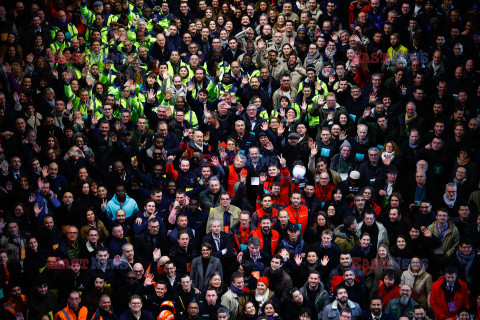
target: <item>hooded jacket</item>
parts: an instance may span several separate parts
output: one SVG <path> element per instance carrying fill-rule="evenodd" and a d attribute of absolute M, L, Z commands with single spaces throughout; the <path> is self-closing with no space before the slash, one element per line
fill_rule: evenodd
<path fill-rule="evenodd" d="M 135 200 L 131 198 L 126 194 L 125 196 L 125 200 L 123 204 L 120 204 L 118 200 L 116 195 L 114 195 L 112 199 L 108 202 L 106 208 L 107 216 L 113 220 L 115 219 L 115 215 L 118 209 L 122 209 L 124 210 L 126 214 L 126 218 L 128 218 L 138 211 L 139 211 L 138 206 Z"/>

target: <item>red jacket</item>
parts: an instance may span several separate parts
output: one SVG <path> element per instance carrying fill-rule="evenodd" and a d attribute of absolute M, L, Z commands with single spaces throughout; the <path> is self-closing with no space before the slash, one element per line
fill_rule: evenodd
<path fill-rule="evenodd" d="M 280 198 L 276 201 L 281 202 L 288 204 L 289 202 L 289 197 L 290 177 L 290 173 L 288 169 L 284 167 L 281 171 L 280 183 L 281 185 Z M 264 183 L 263 187 L 265 191 L 268 191 L 268 193 L 271 193 L 271 187 L 272 183 L 276 180 L 277 177 L 268 177 L 266 181 Z M 257 196 L 257 202 L 256 207 L 257 211 L 260 207 L 261 209 L 261 203 L 260 198 L 261 197 Z"/>
<path fill-rule="evenodd" d="M 294 224 L 301 224 L 301 234 L 303 235 L 307 227 L 308 221 L 308 208 L 304 205 L 300 204 L 300 205 L 299 209 L 295 209 L 290 205 L 284 209 L 289 213 L 289 221 Z"/>
<path fill-rule="evenodd" d="M 449 310 L 446 300 L 444 291 L 446 286 L 444 284 L 445 280 L 445 276 L 441 276 L 439 279 L 432 284 L 430 299 L 430 305 L 435 315 L 435 319 L 438 320 L 450 318 L 455 318 L 459 309 L 463 307 L 469 307 L 469 297 L 468 288 L 466 283 L 458 279 L 455 285 L 456 290 L 453 302 L 456 302 L 456 310 Z"/>
<path fill-rule="evenodd" d="M 400 286 L 396 285 L 391 286 L 393 287 L 387 288 L 383 282 L 384 281 L 380 281 L 379 287 L 379 291 L 378 296 L 381 298 L 382 302 L 382 308 L 384 312 L 390 300 L 395 299 L 400 297 Z"/>
<path fill-rule="evenodd" d="M 271 255 L 273 256 L 278 246 L 279 240 L 279 233 L 275 230 L 272 229 L 271 232 L 272 233 L 270 242 L 271 250 Z M 251 237 L 255 237 L 259 239 L 261 244 L 260 249 L 263 250 L 264 238 L 261 229 L 257 228 L 251 232 Z"/>
<path fill-rule="evenodd" d="M 317 198 L 319 198 L 320 201 L 324 203 L 330 200 L 332 196 L 332 193 L 335 187 L 334 185 L 329 183 L 324 187 L 321 186 L 319 182 L 316 182 L 315 185 L 315 194 Z"/>

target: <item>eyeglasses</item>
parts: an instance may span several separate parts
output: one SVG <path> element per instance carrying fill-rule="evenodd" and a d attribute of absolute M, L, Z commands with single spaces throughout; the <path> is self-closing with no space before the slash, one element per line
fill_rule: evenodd
<path fill-rule="evenodd" d="M 69 297 L 69 300 L 72 301 L 78 301 L 80 298 L 79 297 L 75 298 Z"/>

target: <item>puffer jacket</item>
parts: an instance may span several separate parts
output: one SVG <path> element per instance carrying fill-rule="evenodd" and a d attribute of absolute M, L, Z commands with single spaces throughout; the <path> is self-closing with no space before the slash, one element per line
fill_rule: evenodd
<path fill-rule="evenodd" d="M 412 288 L 412 298 L 425 308 L 427 309 L 429 306 L 430 295 L 432 286 L 432 276 L 426 271 L 424 267 L 416 274 L 412 272 L 410 267 L 402 273 L 400 286 L 405 284 Z"/>
<path fill-rule="evenodd" d="M 353 231 L 352 235 L 348 236 L 343 229 L 344 225 L 343 224 L 338 226 L 338 227 L 334 229 L 334 243 L 338 245 L 342 251 L 344 253 L 348 253 L 352 250 L 355 245 L 357 241 L 357 237 Z"/>

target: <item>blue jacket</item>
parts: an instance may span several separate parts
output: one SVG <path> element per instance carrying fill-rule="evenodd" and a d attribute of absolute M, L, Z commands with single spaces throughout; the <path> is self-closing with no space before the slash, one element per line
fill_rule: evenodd
<path fill-rule="evenodd" d="M 38 217 L 37 216 L 37 221 L 42 221 L 43 218 L 45 214 L 49 214 L 52 215 L 53 213 L 53 209 L 61 206 L 61 203 L 57 198 L 56 194 L 54 192 L 52 199 L 50 199 L 43 197 L 38 189 L 33 193 L 35 194 L 36 198 L 35 202 L 38 203 L 39 208 L 43 208 L 42 209 Z"/>
<path fill-rule="evenodd" d="M 141 315 L 139 319 L 140 320 L 155 320 L 155 318 L 152 313 L 146 310 L 141 310 Z M 122 314 L 118 319 L 121 320 L 137 320 L 137 319 L 130 310 L 128 310 Z"/>
<path fill-rule="evenodd" d="M 138 211 L 139 211 L 136 201 L 127 195 L 124 203 L 120 204 L 115 194 L 112 199 L 107 203 L 106 209 L 107 215 L 111 220 L 115 220 L 115 215 L 118 209 L 122 209 L 126 212 L 126 217 L 128 218 Z"/>

